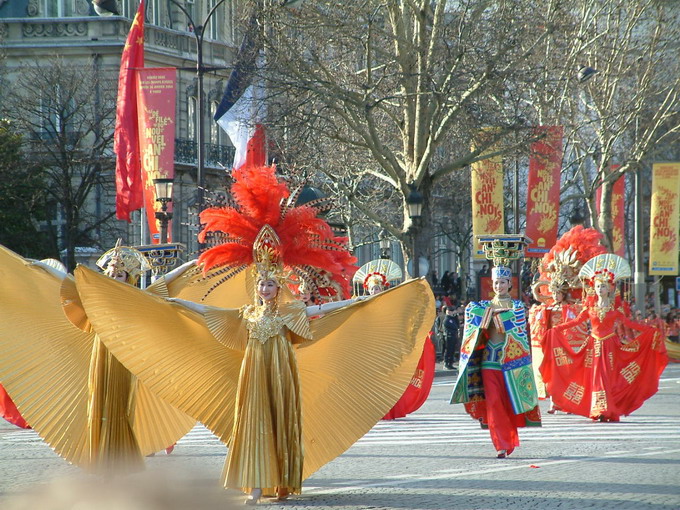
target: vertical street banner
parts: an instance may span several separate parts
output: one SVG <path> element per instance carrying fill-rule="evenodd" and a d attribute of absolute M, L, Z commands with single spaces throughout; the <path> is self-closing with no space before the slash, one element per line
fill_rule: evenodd
<path fill-rule="evenodd" d="M 503 184 L 503 172 L 502 157 L 498 155 L 481 160 L 472 164 L 471 179 L 473 240 L 478 235 L 504 234 Z M 481 259 L 485 258 L 481 244 L 475 241 L 472 253 L 474 258 Z M 495 147 L 490 147 L 485 153 L 495 152 Z M 485 132 L 481 136 L 488 136 L 491 132 Z"/>
<path fill-rule="evenodd" d="M 176 101 L 176 68 L 145 68 L 138 70 L 139 137 L 145 205 L 152 243 L 156 244 L 160 242 L 160 223 L 155 216 L 155 212 L 161 210 L 161 205 L 156 199 L 154 179 L 161 178 L 174 178 L 175 115 Z M 168 224 L 168 241 L 170 241 L 172 229 Z M 172 202 L 167 207 L 171 212 Z"/>
<path fill-rule="evenodd" d="M 611 201 L 611 205 L 613 229 L 613 253 L 625 258 L 625 173 L 614 182 L 612 192 Z M 601 204 L 601 186 L 596 193 L 596 208 L 599 215 Z M 621 166 L 617 164 L 610 166 L 610 172 L 614 172 Z"/>
<path fill-rule="evenodd" d="M 540 138 L 532 144 L 530 149 L 526 220 L 526 236 L 534 241 L 527 246 L 526 257 L 541 257 L 550 250 L 557 240 L 560 193 L 560 181 L 563 153 L 563 126 L 541 126 L 536 129 L 536 133 Z"/>
<path fill-rule="evenodd" d="M 679 275 L 678 258 L 680 247 L 678 239 L 680 223 L 680 162 L 653 164 L 651 207 L 650 218 L 650 234 L 649 275 Z"/>

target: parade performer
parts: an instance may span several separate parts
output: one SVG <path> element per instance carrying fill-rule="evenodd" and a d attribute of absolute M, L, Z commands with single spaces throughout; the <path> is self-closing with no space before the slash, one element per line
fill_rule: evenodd
<path fill-rule="evenodd" d="M 624 312 L 620 297 L 616 295 L 616 283 L 622 279 L 630 277 L 630 267 L 625 260 L 615 254 L 601 254 L 588 261 L 580 271 L 580 276 L 588 285 L 592 293 L 584 300 L 584 308 L 577 318 L 554 327 L 547 335 L 547 347 L 550 351 L 550 356 L 546 356 L 541 367 L 541 372 L 554 402 L 566 411 L 601 421 L 619 421 L 620 416 L 630 414 L 642 405 L 644 401 L 656 393 L 660 376 L 668 361 L 662 337 L 655 329 L 638 323 L 628 318 Z M 591 332 L 584 347 L 576 352 L 568 341 L 569 332 L 587 321 L 590 323 Z"/>
<path fill-rule="evenodd" d="M 531 307 L 529 313 L 532 359 L 532 363 L 539 399 L 549 398 L 539 368 L 543 360 L 546 335 L 551 328 L 563 322 L 576 318 L 581 309 L 582 284 L 578 276 L 583 265 L 593 257 L 606 251 L 600 243 L 603 235 L 596 230 L 578 225 L 565 233 L 542 259 L 539 270 L 539 280 L 532 285 L 533 297 L 540 303 Z M 578 351 L 587 339 L 587 330 L 584 326 L 570 330 L 568 340 L 574 351 Z M 558 410 L 551 398 L 549 413 L 553 413 Z"/>
<path fill-rule="evenodd" d="M 436 354 L 434 344 L 432 340 L 433 332 L 430 331 L 425 341 L 422 354 L 418 362 L 416 369 L 403 394 L 397 402 L 383 418 L 384 421 L 404 417 L 418 410 L 429 396 L 434 378 Z M 401 269 L 397 264 L 388 259 L 375 259 L 361 266 L 354 275 L 353 280 L 355 288 L 359 287 L 369 295 L 375 295 L 400 282 L 403 277 Z"/>
<path fill-rule="evenodd" d="M 89 472 L 100 473 L 126 472 L 144 469 L 144 456 L 173 444 L 193 427 L 195 421 L 155 396 L 143 385 L 136 383 L 134 377 L 107 351 L 92 328 L 80 304 L 72 277 L 48 264 L 28 260 L 0 246 L 0 266 L 2 270 L 0 291 L 0 379 L 28 423 L 59 456 Z M 110 277 L 123 279 L 133 284 L 145 262 L 139 251 L 128 247 L 118 246 L 102 257 L 100 263 Z"/>
<path fill-rule="evenodd" d="M 517 428 L 527 426 L 541 426 L 541 419 L 531 363 L 530 347 L 526 329 L 525 309 L 521 301 L 511 299 L 511 271 L 509 261 L 520 257 L 528 239 L 522 236 L 497 235 L 478 238 L 484 247 L 487 257 L 496 264 L 492 269 L 492 282 L 495 295 L 491 301 L 470 302 L 466 308 L 458 377 L 451 398 L 451 403 L 464 403 L 466 411 L 475 419 L 479 420 L 483 428 L 488 427 L 498 458 L 506 458 L 520 444 Z"/>
<path fill-rule="evenodd" d="M 398 399 L 411 377 L 434 314 L 434 299 L 428 284 L 420 278 L 363 300 L 326 303 L 308 307 L 294 297 L 287 284 L 303 279 L 311 289 L 325 273 L 348 292 L 353 259 L 311 205 L 295 206 L 295 195 L 276 177 L 274 167 L 243 167 L 234 172 L 232 190 L 237 206 L 203 211 L 200 221 L 205 225 L 200 241 L 220 241 L 198 258 L 208 278 L 214 282 L 208 290 L 208 295 L 223 286 L 231 287 L 234 275 L 245 274 L 243 281 L 251 297 L 250 302 L 232 310 L 179 300 L 167 301 L 107 279 L 83 267 L 76 269 L 77 288 L 95 328 L 118 359 L 158 394 L 204 424 L 230 447 L 222 477 L 223 486 L 249 493 L 246 503 L 255 504 L 262 495 L 282 498 L 301 491 L 301 482 L 364 435 Z M 122 324 L 116 317 L 127 317 Z"/>

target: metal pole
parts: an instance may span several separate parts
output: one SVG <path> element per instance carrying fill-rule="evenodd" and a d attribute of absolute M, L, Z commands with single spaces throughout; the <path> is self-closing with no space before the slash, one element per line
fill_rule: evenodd
<path fill-rule="evenodd" d="M 204 101 L 203 78 L 203 58 L 202 47 L 204 26 L 195 27 L 195 31 L 201 34 L 196 33 L 197 47 L 197 73 L 198 87 L 197 96 L 198 102 L 197 161 L 197 206 L 199 215 L 203 211 L 204 207 L 205 167 L 204 169 L 205 161 L 204 149 L 205 143 L 205 123 L 204 114 L 205 108 Z"/>
<path fill-rule="evenodd" d="M 644 315 L 646 307 L 645 304 L 646 286 L 644 266 L 643 239 L 643 212 L 642 208 L 643 204 L 643 195 L 641 169 L 639 167 L 635 173 L 635 192 L 634 223 L 635 260 L 634 281 L 634 294 L 636 309 L 641 311 Z"/>
<path fill-rule="evenodd" d="M 514 220 L 514 233 L 519 234 L 520 225 L 519 218 L 519 162 L 516 155 L 515 159 L 514 178 L 513 214 Z M 521 258 L 515 261 L 514 267 L 515 273 L 517 275 L 518 295 L 518 299 L 522 300 L 522 286 L 521 273 L 522 263 Z"/>

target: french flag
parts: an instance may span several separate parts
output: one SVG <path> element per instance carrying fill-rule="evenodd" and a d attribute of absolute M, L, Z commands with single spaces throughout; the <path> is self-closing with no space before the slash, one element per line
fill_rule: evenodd
<path fill-rule="evenodd" d="M 214 119 L 221 128 L 226 132 L 235 148 L 235 153 L 232 169 L 237 169 L 245 164 L 260 166 L 266 165 L 266 135 L 264 125 L 260 122 L 264 115 L 264 101 L 262 89 L 258 84 L 253 83 L 261 56 L 261 49 L 262 45 L 256 13 L 254 13 L 250 21 L 236 59 L 236 63 L 228 80 L 223 97 L 214 115 Z"/>

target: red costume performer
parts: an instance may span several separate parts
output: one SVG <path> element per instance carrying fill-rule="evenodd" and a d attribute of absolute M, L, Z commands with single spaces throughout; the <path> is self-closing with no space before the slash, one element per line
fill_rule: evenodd
<path fill-rule="evenodd" d="M 420 408 L 429 396 L 434 378 L 436 355 L 431 331 L 426 339 L 420 359 L 413 375 L 401 398 L 382 419 L 391 420 L 407 416 Z M 397 264 L 388 259 L 376 259 L 362 265 L 352 278 L 356 288 L 360 286 L 370 295 L 375 295 L 389 288 L 392 284 L 400 282 L 403 276 L 401 270 Z"/>
<path fill-rule="evenodd" d="M 545 355 L 549 356 L 551 352 L 545 352 L 545 343 L 547 332 L 559 324 L 576 318 L 581 310 L 582 284 L 578 277 L 580 270 L 588 260 L 607 251 L 600 243 L 602 236 L 597 230 L 579 225 L 565 233 L 542 259 L 540 266 L 540 279 L 532 287 L 534 297 L 540 304 L 534 305 L 529 311 L 532 357 L 532 361 L 539 399 L 549 397 L 539 369 Z M 565 331 L 570 345 L 576 353 L 584 343 L 588 332 L 585 326 Z M 555 404 L 551 402 L 550 414 L 555 411 Z"/>
<path fill-rule="evenodd" d="M 540 368 L 549 392 L 556 404 L 566 411 L 602 421 L 619 421 L 619 417 L 633 412 L 658 390 L 658 380 L 668 361 L 663 340 L 656 330 L 635 322 L 624 314 L 620 301 L 614 296 L 616 280 L 630 276 L 630 269 L 624 259 L 612 254 L 604 254 L 591 259 L 582 269 L 580 274 L 594 290 L 595 294 L 586 300 L 584 309 L 577 318 L 554 327 L 547 335 L 547 347 L 550 351 L 550 356 L 546 356 Z M 590 320 L 591 332 L 585 345 L 577 353 L 571 346 L 566 332 Z M 632 331 L 640 332 L 633 338 Z"/>

